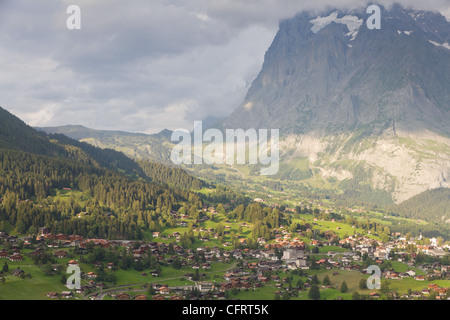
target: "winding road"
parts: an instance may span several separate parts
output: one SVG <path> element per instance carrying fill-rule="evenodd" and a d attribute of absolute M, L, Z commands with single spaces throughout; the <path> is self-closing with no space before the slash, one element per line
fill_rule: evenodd
<path fill-rule="evenodd" d="M 149 282 L 130 284 L 119 285 L 114 287 L 111 287 L 105 290 L 101 289 L 90 293 L 83 297 L 84 300 L 89 300 L 93 294 L 98 293 L 98 297 L 97 300 L 103 300 L 105 295 L 113 293 L 128 292 L 132 291 L 137 293 L 140 292 L 147 292 L 148 288 L 137 289 L 131 290 L 130 287 L 140 286 L 147 285 L 157 282 L 172 280 L 178 279 L 182 276 L 179 275 L 174 277 L 157 280 Z M 236 262 L 230 267 L 224 270 L 205 272 L 205 274 L 208 274 L 220 272 L 225 272 L 234 269 L 238 263 Z M 195 286 L 191 285 L 189 286 L 168 287 L 171 289 L 176 289 L 185 288 L 189 289 Z"/>

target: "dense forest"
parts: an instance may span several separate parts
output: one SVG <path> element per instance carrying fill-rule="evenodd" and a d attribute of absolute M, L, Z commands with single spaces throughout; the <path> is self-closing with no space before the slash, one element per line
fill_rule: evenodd
<path fill-rule="evenodd" d="M 164 222 L 164 216 L 169 214 L 172 209 L 179 202 L 189 200 L 189 191 L 168 188 L 158 184 L 135 180 L 114 171 L 102 168 L 98 168 L 63 159 L 52 158 L 18 151 L 0 150 L 0 193 L 4 196 L 0 210 L 0 219 L 16 227 L 19 233 L 36 230 L 35 228 L 46 226 L 51 228 L 54 233 L 77 234 L 93 237 L 97 236 L 109 238 L 141 238 L 143 230 L 155 228 L 159 218 L 163 218 L 159 223 Z M 74 199 L 67 201 L 62 201 L 55 192 L 61 189 L 72 189 L 81 191 L 86 197 L 86 201 L 82 204 Z M 78 213 L 86 213 L 82 219 L 77 218 Z"/>
<path fill-rule="evenodd" d="M 426 218 L 428 220 L 443 224 L 450 222 L 450 189 L 446 188 L 438 188 L 440 189 L 429 190 L 424 192 L 409 199 L 392 209 L 404 216 L 415 219 L 422 219 Z"/>
<path fill-rule="evenodd" d="M 155 182 L 168 184 L 170 186 L 182 189 L 192 189 L 196 190 L 201 189 L 202 185 L 203 185 L 202 181 L 188 174 L 181 168 L 170 167 L 162 164 L 149 162 L 149 161 L 140 160 L 138 163 L 143 172 L 144 175 L 150 179 Z"/>
<path fill-rule="evenodd" d="M 43 133 L 38 132 L 4 109 L 0 108 L 0 148 L 2 149 L 19 150 L 42 155 L 55 156 L 67 156 L 66 150 L 62 147 L 49 141 L 48 137 Z"/>
<path fill-rule="evenodd" d="M 39 227 L 49 227 L 53 233 L 76 234 L 91 237 L 126 239 L 141 239 L 145 230 L 156 230 L 173 223 L 171 219 L 171 212 L 186 203 L 188 207 L 199 209 L 202 204 L 198 196 L 189 191 L 203 187 L 201 181 L 188 175 L 184 170 L 146 162 L 138 163 L 119 152 L 107 149 L 101 149 L 59 134 L 47 135 L 32 128 L 5 110 L 0 108 L 0 195 L 2 199 L 0 207 L 0 229 L 14 228 L 17 233 L 35 233 Z M 74 191 L 79 196 L 62 197 L 62 190 Z"/>

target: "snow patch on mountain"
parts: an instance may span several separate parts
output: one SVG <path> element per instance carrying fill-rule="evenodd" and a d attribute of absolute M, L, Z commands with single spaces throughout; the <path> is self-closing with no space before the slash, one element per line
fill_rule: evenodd
<path fill-rule="evenodd" d="M 350 32 L 345 35 L 353 37 L 350 39 L 353 40 L 356 38 L 359 29 L 363 23 L 363 19 L 359 19 L 357 16 L 347 15 L 341 18 L 338 18 L 338 10 L 325 17 L 318 17 L 314 19 L 309 21 L 309 22 L 313 24 L 311 31 L 314 33 L 318 33 L 322 29 L 328 25 L 334 22 L 334 23 L 345 24 Z"/>
<path fill-rule="evenodd" d="M 410 16 L 416 21 L 420 18 L 424 17 L 424 13 L 422 12 L 412 12 L 408 14 L 410 15 L 408 16 Z"/>
<path fill-rule="evenodd" d="M 413 31 L 403 31 L 397 30 L 397 31 L 399 35 L 403 33 L 409 36 Z"/>
<path fill-rule="evenodd" d="M 439 43 L 434 41 L 429 40 L 429 42 L 436 46 L 443 47 L 449 50 L 450 50 L 450 44 L 447 42 L 446 42 L 442 44 Z"/>

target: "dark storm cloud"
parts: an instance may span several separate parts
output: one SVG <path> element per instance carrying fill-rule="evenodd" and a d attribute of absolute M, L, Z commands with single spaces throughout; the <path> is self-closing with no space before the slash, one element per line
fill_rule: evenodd
<path fill-rule="evenodd" d="M 330 5 L 348 8 L 361 8 L 361 1 L 285 0 L 175 0 L 155 1 L 133 0 L 75 0 L 71 1 L 39 0 L 2 0 L 0 4 L 0 88 L 3 100 L 0 104 L 32 125 L 50 125 L 81 124 L 101 129 L 116 129 L 132 131 L 155 132 L 165 128 L 175 129 L 180 127 L 189 128 L 194 121 L 210 116 L 226 116 L 241 102 L 249 85 L 261 67 L 264 55 L 277 30 L 279 20 L 291 17 L 301 10 L 321 10 Z M 72 4 L 80 5 L 82 17 L 82 30 L 66 29 L 67 7 Z M 401 1 L 418 9 L 435 10 L 448 10 L 448 0 L 435 0 L 422 5 L 423 1 Z M 379 1 L 387 6 L 393 1 Z"/>

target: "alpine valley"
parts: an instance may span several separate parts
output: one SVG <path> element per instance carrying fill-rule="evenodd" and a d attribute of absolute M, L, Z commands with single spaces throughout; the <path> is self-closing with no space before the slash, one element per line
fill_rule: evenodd
<path fill-rule="evenodd" d="M 195 175 L 239 187 L 259 190 L 263 188 L 326 197 L 336 201 L 390 207 L 400 204 L 403 212 L 410 214 L 410 208 L 415 207 L 415 217 L 445 222 L 450 219 L 450 194 L 449 190 L 450 166 L 450 23 L 439 13 L 408 10 L 396 5 L 387 10 L 381 6 L 381 29 L 370 30 L 366 25 L 367 14 L 365 10 L 345 12 L 333 9 L 320 15 L 304 12 L 280 23 L 279 30 L 266 54 L 262 69 L 250 88 L 242 104 L 226 119 L 207 125 L 215 128 L 280 129 L 281 166 L 277 175 L 260 178 L 257 166 L 190 166 L 184 167 Z M 135 159 L 148 159 L 170 164 L 170 152 L 174 145 L 170 140 L 171 132 L 166 130 L 156 135 L 148 135 L 91 130 L 77 125 L 53 128 L 40 128 L 49 133 L 61 133 L 99 147 L 116 149 Z M 432 215 L 424 204 L 431 197 L 439 200 Z"/>

